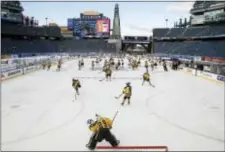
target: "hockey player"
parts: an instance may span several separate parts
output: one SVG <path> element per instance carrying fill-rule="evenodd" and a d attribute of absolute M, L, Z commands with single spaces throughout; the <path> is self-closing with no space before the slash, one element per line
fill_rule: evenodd
<path fill-rule="evenodd" d="M 47 65 L 47 70 L 50 70 L 51 66 L 51 61 L 49 59 Z"/>
<path fill-rule="evenodd" d="M 90 118 L 87 122 L 89 126 L 89 128 L 93 133 L 93 134 L 90 139 L 88 144 L 85 146 L 90 150 L 94 150 L 96 147 L 97 143 L 102 141 L 105 140 L 109 142 L 113 147 L 118 146 L 120 142 L 116 138 L 111 132 L 110 130 L 112 127 L 113 121 L 111 119 L 104 117 L 103 117 L 96 115 L 97 116 L 97 120 L 95 121 L 91 119 Z"/>
<path fill-rule="evenodd" d="M 123 59 L 121 60 L 122 64 L 122 68 L 124 68 L 124 63 Z"/>
<path fill-rule="evenodd" d="M 107 82 L 108 80 L 111 81 L 112 70 L 108 67 L 107 69 L 106 67 L 105 74 L 105 78 Z"/>
<path fill-rule="evenodd" d="M 92 70 L 94 70 L 95 64 L 94 60 L 93 62 L 92 60 Z"/>
<path fill-rule="evenodd" d="M 104 62 L 103 66 L 106 66 L 108 63 L 107 59 L 106 61 L 105 59 Z"/>
<path fill-rule="evenodd" d="M 112 57 L 109 59 L 109 63 L 111 67 L 112 65 L 112 68 L 115 64 L 114 59 Z"/>
<path fill-rule="evenodd" d="M 151 61 L 151 70 L 154 71 L 154 61 Z"/>
<path fill-rule="evenodd" d="M 115 69 L 118 70 L 121 64 L 119 59 L 115 66 Z"/>
<path fill-rule="evenodd" d="M 163 60 L 163 65 L 164 71 L 168 72 L 166 71 L 168 71 L 167 66 L 165 60 Z"/>
<path fill-rule="evenodd" d="M 141 61 L 140 57 L 137 62 L 137 65 L 140 66 L 141 62 Z"/>
<path fill-rule="evenodd" d="M 81 61 L 81 65 L 83 68 L 84 64 L 84 61 L 82 57 Z"/>
<path fill-rule="evenodd" d="M 99 59 L 97 57 L 95 63 L 98 64 L 99 63 Z"/>
<path fill-rule="evenodd" d="M 46 66 L 46 62 L 44 60 L 41 65 L 42 65 L 42 69 L 45 69 Z"/>
<path fill-rule="evenodd" d="M 146 59 L 145 63 L 145 67 L 147 71 L 148 69 L 148 61 Z"/>
<path fill-rule="evenodd" d="M 157 62 L 154 63 L 154 67 L 156 70 L 158 65 Z"/>
<path fill-rule="evenodd" d="M 81 88 L 81 84 L 79 80 L 78 79 L 74 79 L 73 77 L 72 82 L 72 86 L 75 90 L 76 92 L 75 97 L 76 99 L 76 95 L 79 95 L 79 88 Z"/>
<path fill-rule="evenodd" d="M 78 62 L 78 68 L 80 71 L 82 67 L 82 63 L 80 59 Z"/>
<path fill-rule="evenodd" d="M 137 69 L 138 65 L 136 60 L 133 60 L 132 63 L 132 68 L 133 70 Z"/>
<path fill-rule="evenodd" d="M 143 86 L 145 82 L 148 82 L 150 86 L 155 87 L 151 82 L 150 77 L 150 75 L 148 71 L 146 71 L 143 75 L 143 80 L 142 84 Z"/>
<path fill-rule="evenodd" d="M 62 63 L 62 60 L 60 58 L 57 65 L 57 70 L 55 71 L 60 71 Z"/>
<path fill-rule="evenodd" d="M 132 87 L 130 86 L 130 82 L 127 82 L 126 85 L 122 91 L 122 93 L 118 96 L 120 97 L 116 97 L 114 98 L 118 99 L 123 95 L 124 95 L 123 100 L 121 104 L 123 106 L 126 100 L 128 100 L 128 106 L 130 103 L 130 99 L 132 95 Z"/>

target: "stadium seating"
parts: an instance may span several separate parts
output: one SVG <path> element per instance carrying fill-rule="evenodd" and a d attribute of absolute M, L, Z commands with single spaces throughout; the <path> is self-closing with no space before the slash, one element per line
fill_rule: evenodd
<path fill-rule="evenodd" d="M 217 26 L 213 27 L 207 26 L 202 26 L 200 27 L 196 27 L 178 28 L 170 28 L 172 29 L 165 28 L 157 29 L 153 29 L 153 38 L 171 37 L 179 37 L 183 38 L 194 37 L 208 36 L 212 36 L 225 35 L 225 27 L 223 26 Z"/>
<path fill-rule="evenodd" d="M 154 42 L 154 53 L 177 54 L 183 55 L 200 56 L 221 57 L 225 57 L 225 40 L 223 39 L 224 40 L 220 40 L 196 41 L 184 41 L 182 42 L 174 40 L 173 42 L 167 42 L 162 40 L 157 42 Z M 213 36 L 224 36 L 225 34 L 225 27 L 223 26 L 197 26 L 197 27 L 175 28 L 167 29 L 169 28 L 159 29 L 154 29 L 153 32 L 153 39 L 170 38 L 180 38 L 187 39 L 192 37 L 196 37 L 200 38 L 206 36 L 208 37 Z"/>
<path fill-rule="evenodd" d="M 49 40 L 18 40 L 6 38 L 2 38 L 1 42 L 1 46 L 2 54 L 9 54 L 14 53 L 12 54 L 31 53 L 46 53 L 73 52 L 101 52 L 99 51 L 106 52 L 115 52 L 116 48 L 115 44 L 108 44 L 106 41 L 102 40 L 57 40 L 53 41 Z"/>
<path fill-rule="evenodd" d="M 25 26 L 27 27 L 20 25 L 6 24 L 2 24 L 1 27 L 1 34 L 6 35 L 23 36 L 31 36 L 35 37 L 38 36 L 45 37 L 43 36 L 54 37 L 61 37 L 61 32 L 59 27 L 51 27 L 53 26 L 45 27 L 31 27 Z"/>
<path fill-rule="evenodd" d="M 164 36 L 168 33 L 166 32 L 169 32 L 170 29 L 168 28 L 164 28 L 166 29 L 162 28 L 160 29 L 153 29 L 153 37 L 166 37 Z"/>
<path fill-rule="evenodd" d="M 225 46 L 225 42 L 224 40 L 221 40 L 217 41 L 194 41 L 176 42 L 155 42 L 154 45 L 154 49 L 155 53 L 172 54 L 183 55 L 200 56 L 219 57 L 224 57 L 225 59 L 225 49 L 224 51 Z"/>

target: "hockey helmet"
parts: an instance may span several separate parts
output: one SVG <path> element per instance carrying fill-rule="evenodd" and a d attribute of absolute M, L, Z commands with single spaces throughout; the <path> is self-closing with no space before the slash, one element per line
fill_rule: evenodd
<path fill-rule="evenodd" d="M 127 82 L 126 85 L 129 86 L 130 84 L 130 82 Z"/>
<path fill-rule="evenodd" d="M 94 124 L 94 120 L 92 119 L 88 119 L 87 122 L 88 125 Z"/>

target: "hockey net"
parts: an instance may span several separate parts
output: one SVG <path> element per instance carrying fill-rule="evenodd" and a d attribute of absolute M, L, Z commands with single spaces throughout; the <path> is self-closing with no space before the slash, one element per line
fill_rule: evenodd
<path fill-rule="evenodd" d="M 115 147 L 107 146 L 97 146 L 97 150 L 100 151 L 168 151 L 168 147 L 166 146 L 119 146 Z"/>

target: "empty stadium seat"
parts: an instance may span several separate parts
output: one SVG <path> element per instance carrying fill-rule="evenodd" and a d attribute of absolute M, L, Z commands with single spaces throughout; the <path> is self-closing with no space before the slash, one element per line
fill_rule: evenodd
<path fill-rule="evenodd" d="M 102 40 L 57 40 L 53 41 L 49 40 L 18 40 L 6 38 L 2 38 L 1 45 L 2 54 L 11 54 L 32 53 L 47 53 L 68 52 L 101 52 L 99 51 L 106 52 L 115 52 L 116 50 L 116 45 L 114 44 L 108 44 L 106 41 Z"/>
<path fill-rule="evenodd" d="M 225 41 L 223 40 L 219 40 L 217 41 L 195 41 L 177 42 L 155 42 L 154 45 L 154 49 L 155 53 L 172 54 L 186 55 L 197 56 L 202 56 L 217 57 L 221 57 L 225 58 L 225 49 L 224 51 L 225 45 Z"/>
<path fill-rule="evenodd" d="M 153 38 L 172 37 L 186 38 L 191 37 L 197 37 L 208 36 L 212 36 L 225 35 L 225 27 L 223 26 L 202 26 L 198 27 L 194 27 L 178 28 L 170 28 L 172 29 L 165 28 L 157 29 L 153 29 Z"/>

